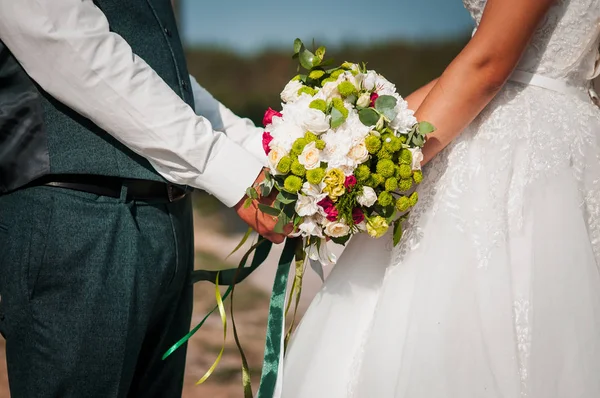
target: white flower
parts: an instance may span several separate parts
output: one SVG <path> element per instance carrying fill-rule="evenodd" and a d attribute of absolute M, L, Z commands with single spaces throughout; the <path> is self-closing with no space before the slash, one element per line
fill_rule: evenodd
<path fill-rule="evenodd" d="M 306 145 L 301 153 L 298 158 L 299 163 L 302 165 L 308 170 L 314 169 L 319 167 L 321 162 L 320 155 L 320 150 L 316 148 L 315 142 L 313 141 Z"/>
<path fill-rule="evenodd" d="M 369 106 L 371 101 L 369 93 L 363 93 L 359 98 L 357 101 L 356 105 L 360 107 L 365 108 Z"/>
<path fill-rule="evenodd" d="M 376 88 L 376 84 L 378 80 L 378 75 L 375 71 L 369 70 L 364 76 L 362 80 L 362 88 L 368 91 L 372 91 Z"/>
<path fill-rule="evenodd" d="M 353 160 L 356 164 L 357 165 L 364 163 L 369 157 L 369 153 L 366 147 L 366 145 L 364 141 L 362 141 L 362 142 L 352 147 L 348 153 L 348 157 Z"/>
<path fill-rule="evenodd" d="M 334 253 L 330 251 L 325 239 L 322 239 L 319 245 L 313 244 L 306 248 L 306 252 L 309 258 L 314 261 L 318 261 L 325 266 L 330 265 L 334 265 L 337 261 L 337 257 Z"/>
<path fill-rule="evenodd" d="M 390 82 L 382 76 L 378 74 L 376 74 L 376 90 L 379 95 L 397 95 L 395 85 Z"/>
<path fill-rule="evenodd" d="M 268 155 L 268 159 L 270 168 L 272 174 L 282 174 L 277 171 L 277 166 L 279 162 L 282 158 L 288 154 L 288 152 L 283 148 L 279 146 L 271 146 L 271 150 Z"/>
<path fill-rule="evenodd" d="M 271 147 L 278 146 L 289 152 L 295 140 L 304 136 L 305 132 L 300 126 L 288 120 L 285 116 L 283 119 L 279 118 L 274 118 L 271 126 L 270 127 L 270 132 L 273 137 L 273 140 L 270 144 Z"/>
<path fill-rule="evenodd" d="M 302 195 L 298 195 L 298 198 L 296 203 L 295 208 L 297 214 L 302 217 L 311 216 L 319 212 L 320 208 L 317 204 L 316 198 L 314 197 Z"/>
<path fill-rule="evenodd" d="M 328 101 L 335 97 L 341 97 L 338 90 L 338 84 L 340 84 L 336 81 L 337 82 L 329 82 L 324 85 L 321 89 L 314 97 L 316 99 L 322 99 L 326 101 Z"/>
<path fill-rule="evenodd" d="M 416 147 L 418 148 L 412 148 L 408 149 L 412 152 L 412 169 L 415 170 L 421 170 L 421 162 L 423 161 L 424 157 L 421 148 Z"/>
<path fill-rule="evenodd" d="M 324 198 L 327 195 L 323 193 L 323 189 L 325 185 L 322 181 L 319 185 L 315 185 L 308 182 L 305 182 L 302 187 L 301 191 L 304 195 L 316 198 L 317 202 Z"/>
<path fill-rule="evenodd" d="M 303 86 L 301 82 L 297 80 L 293 80 L 288 82 L 281 93 L 281 98 L 284 102 L 289 103 L 296 101 L 299 97 L 298 92 Z"/>
<path fill-rule="evenodd" d="M 347 235 L 350 231 L 350 227 L 346 224 L 340 221 L 334 221 L 332 222 L 327 222 L 325 225 L 325 234 L 331 237 L 337 238 L 338 237 L 343 237 Z"/>
<path fill-rule="evenodd" d="M 414 111 L 408 108 L 408 103 L 401 97 L 397 94 L 393 92 L 393 96 L 398 100 L 395 107 L 396 115 L 395 119 L 391 121 L 390 126 L 393 129 L 401 133 L 406 133 L 413 127 L 417 120 L 414 116 Z"/>
<path fill-rule="evenodd" d="M 374 205 L 377 200 L 377 195 L 373 188 L 367 186 L 363 186 L 363 193 L 359 196 L 357 198 L 358 203 L 363 206 L 368 207 L 370 207 Z"/>
<path fill-rule="evenodd" d="M 302 223 L 298 227 L 298 231 L 290 236 L 294 237 L 301 236 L 305 237 L 312 236 L 316 236 L 321 238 L 325 238 L 324 237 L 321 226 L 322 216 L 318 215 L 310 216 L 304 218 Z"/>
<path fill-rule="evenodd" d="M 303 117 L 302 124 L 305 130 L 310 131 L 314 133 L 321 133 L 327 131 L 330 127 L 329 119 L 330 117 L 321 111 L 316 109 L 309 108 L 304 111 Z"/>

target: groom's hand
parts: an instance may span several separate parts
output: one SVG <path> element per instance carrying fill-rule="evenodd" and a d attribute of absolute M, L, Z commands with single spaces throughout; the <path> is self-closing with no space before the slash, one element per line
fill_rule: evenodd
<path fill-rule="evenodd" d="M 258 204 L 261 203 L 272 207 L 278 193 L 276 189 L 274 189 L 268 197 L 260 197 L 252 202 L 250 206 L 246 208 L 243 206 L 248 196 L 244 196 L 235 207 L 235 209 L 240 218 L 261 235 L 272 242 L 278 244 L 283 242 L 288 234 L 291 233 L 293 228 L 291 224 L 284 228 L 285 233 L 283 234 L 273 232 L 278 220 L 278 218 L 264 213 L 258 209 Z M 257 185 L 265 179 L 264 172 L 263 171 L 257 178 L 254 185 Z"/>

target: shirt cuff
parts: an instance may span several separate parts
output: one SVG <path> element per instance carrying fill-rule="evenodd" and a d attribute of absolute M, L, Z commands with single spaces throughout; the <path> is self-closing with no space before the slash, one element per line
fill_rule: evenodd
<path fill-rule="evenodd" d="M 264 167 L 262 163 L 246 150 L 234 142 L 222 136 L 220 149 L 208 163 L 202 175 L 202 180 L 201 185 L 204 190 L 213 195 L 220 201 L 229 207 L 235 206 L 245 195 L 247 188 L 251 187 Z"/>

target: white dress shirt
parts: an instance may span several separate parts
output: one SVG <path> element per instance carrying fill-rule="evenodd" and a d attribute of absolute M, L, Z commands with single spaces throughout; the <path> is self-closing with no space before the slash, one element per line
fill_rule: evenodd
<path fill-rule="evenodd" d="M 261 130 L 254 127 L 249 120 L 239 118 L 217 101 L 192 78 L 192 83 L 196 109 L 191 109 L 156 73 L 149 65 L 133 53 L 131 48 L 121 36 L 110 31 L 106 16 L 89 0 L 0 0 L 0 37 L 32 79 L 51 95 L 90 120 L 140 155 L 148 159 L 154 168 L 169 181 L 202 189 L 213 195 L 229 207 L 239 202 L 245 191 L 254 181 L 265 163 L 265 156 L 261 148 Z"/>

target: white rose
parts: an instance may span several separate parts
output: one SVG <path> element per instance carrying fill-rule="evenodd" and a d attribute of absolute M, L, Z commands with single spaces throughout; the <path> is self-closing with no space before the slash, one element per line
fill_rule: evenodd
<path fill-rule="evenodd" d="M 361 95 L 357 101 L 356 105 L 360 107 L 365 108 L 369 106 L 371 101 L 369 93 L 365 93 Z"/>
<path fill-rule="evenodd" d="M 377 195 L 373 188 L 367 186 L 363 186 L 363 194 L 358 197 L 357 198 L 358 203 L 361 205 L 366 207 L 370 207 L 374 205 L 377 200 Z"/>
<path fill-rule="evenodd" d="M 334 238 L 347 236 L 350 231 L 350 227 L 346 224 L 342 222 L 338 221 L 330 222 L 325 224 L 325 234 Z"/>
<path fill-rule="evenodd" d="M 281 98 L 284 102 L 288 103 L 293 102 L 299 98 L 298 91 L 304 86 L 301 82 L 297 80 L 292 80 L 286 85 L 281 93 Z"/>
<path fill-rule="evenodd" d="M 378 76 L 376 72 L 374 71 L 368 71 L 363 78 L 362 83 L 362 88 L 368 91 L 373 91 L 376 87 L 377 80 Z"/>
<path fill-rule="evenodd" d="M 273 146 L 272 148 L 271 146 L 271 151 L 269 152 L 268 159 L 271 171 L 274 174 L 282 174 L 278 172 L 276 168 L 279 162 L 282 158 L 288 154 L 286 150 L 279 146 Z"/>
<path fill-rule="evenodd" d="M 307 196 L 303 195 L 299 195 L 296 203 L 295 208 L 297 214 L 302 217 L 311 216 L 318 212 L 320 208 L 317 204 L 317 202 L 314 197 Z"/>
<path fill-rule="evenodd" d="M 351 148 L 348 154 L 349 157 L 358 164 L 362 164 L 363 163 L 369 158 L 369 153 L 366 147 L 366 145 L 364 141 Z"/>
<path fill-rule="evenodd" d="M 415 170 L 421 170 L 421 162 L 422 162 L 424 158 L 421 148 L 411 148 L 409 149 L 412 153 L 412 169 Z"/>
<path fill-rule="evenodd" d="M 326 131 L 330 128 L 329 116 L 319 110 L 310 108 L 304 111 L 302 122 L 303 127 L 307 130 L 317 134 L 322 133 Z"/>
<path fill-rule="evenodd" d="M 308 170 L 314 169 L 319 167 L 321 162 L 319 149 L 316 148 L 315 142 L 311 142 L 306 145 L 301 153 L 298 158 L 299 163 L 301 164 Z"/>
<path fill-rule="evenodd" d="M 316 198 L 317 202 L 324 198 L 327 195 L 323 193 L 323 189 L 325 185 L 322 181 L 319 185 L 315 185 L 308 182 L 305 182 L 302 187 L 301 191 L 304 195 Z"/>

